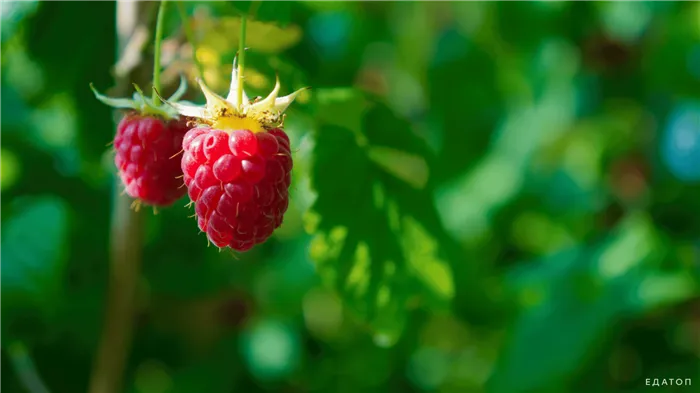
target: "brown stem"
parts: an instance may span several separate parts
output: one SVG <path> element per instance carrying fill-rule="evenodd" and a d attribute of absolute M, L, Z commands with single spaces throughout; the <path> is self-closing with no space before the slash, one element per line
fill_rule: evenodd
<path fill-rule="evenodd" d="M 137 296 L 141 262 L 143 212 L 137 212 L 131 209 L 132 200 L 122 193 L 123 186 L 119 178 L 115 178 L 116 182 L 110 239 L 110 274 L 107 306 L 101 339 L 93 368 L 89 389 L 89 393 L 116 393 L 122 389 L 122 379 L 132 340 L 135 314 L 137 310 Z M 117 1 L 117 20 L 118 58 L 135 57 L 130 51 L 143 51 L 144 45 L 128 45 L 129 41 L 134 41 L 143 30 L 154 31 L 150 10 L 154 3 L 121 1 Z M 131 81 L 144 85 L 143 78 L 148 84 L 151 65 L 140 60 L 129 69 L 117 68 L 115 77 L 117 83 L 112 92 L 115 96 L 128 96 Z M 136 53 L 136 58 L 141 59 L 140 53 Z"/>
<path fill-rule="evenodd" d="M 141 248 L 143 212 L 136 212 L 130 208 L 131 200 L 120 191 L 123 186 L 120 183 L 116 191 L 111 231 L 111 263 L 107 311 L 97 358 L 94 367 L 89 392 L 94 393 L 114 393 L 121 390 L 121 381 L 133 334 L 133 325 L 137 304 L 137 286 L 139 279 L 141 259 Z"/>

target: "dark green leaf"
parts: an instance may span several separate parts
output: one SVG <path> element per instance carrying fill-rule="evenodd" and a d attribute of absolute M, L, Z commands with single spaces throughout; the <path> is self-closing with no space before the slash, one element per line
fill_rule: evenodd
<path fill-rule="evenodd" d="M 446 259 L 445 251 L 438 246 L 442 233 L 435 211 L 424 208 L 431 205 L 431 195 L 427 187 L 427 163 L 424 155 L 410 154 L 403 151 L 425 153 L 406 125 L 390 115 L 377 116 L 377 111 L 387 111 L 383 106 L 373 105 L 362 122 L 345 123 L 353 128 L 365 124 L 364 130 L 358 129 L 352 130 L 339 126 L 338 118 L 327 113 L 342 107 L 342 98 L 320 111 L 324 116 L 316 138 L 312 182 L 318 196 L 307 218 L 308 230 L 315 235 L 311 245 L 311 254 L 324 281 L 336 288 L 354 311 L 375 329 L 375 339 L 379 345 L 391 345 L 398 339 L 406 319 L 408 307 L 424 303 L 438 308 L 447 306 L 455 293 L 451 269 Z M 419 170 L 406 182 L 409 173 L 403 171 L 397 179 L 391 168 L 397 165 L 386 161 L 406 156 L 419 163 Z M 361 115 L 362 108 L 369 107 L 354 94 L 348 92 L 346 101 L 353 114 Z M 375 145 L 368 145 L 367 140 L 379 142 Z M 382 135 L 379 130 L 386 130 L 388 137 Z M 370 125 L 372 118 L 380 123 Z M 416 187 L 416 178 L 422 187 Z"/>

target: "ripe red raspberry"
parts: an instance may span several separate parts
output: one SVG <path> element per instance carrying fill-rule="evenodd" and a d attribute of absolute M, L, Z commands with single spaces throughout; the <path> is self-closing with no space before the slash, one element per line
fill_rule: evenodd
<path fill-rule="evenodd" d="M 207 101 L 204 107 L 165 101 L 181 115 L 197 121 L 202 127 L 191 129 L 183 139 L 182 170 L 190 198 L 195 204 L 195 211 L 199 227 L 217 247 L 230 247 L 239 251 L 245 251 L 269 238 L 274 230 L 280 226 L 288 206 L 290 175 L 293 165 L 288 137 L 281 127 L 284 119 L 283 113 L 303 89 L 283 97 L 278 97 L 280 86 L 278 79 L 273 90 L 267 98 L 250 101 L 243 90 L 234 58 L 231 88 L 225 99 L 209 89 L 202 80 L 198 81 Z"/>
<path fill-rule="evenodd" d="M 228 246 L 241 252 L 267 240 L 276 228 L 280 226 L 288 206 L 290 175 L 293 166 L 289 148 L 289 139 L 283 130 L 276 129 L 254 133 L 249 130 L 236 130 L 229 133 L 223 130 L 208 128 L 195 128 L 188 132 L 183 141 L 182 170 L 190 198 L 194 203 L 199 227 L 218 248 Z"/>
<path fill-rule="evenodd" d="M 180 160 L 178 154 L 181 150 L 182 140 L 189 127 L 186 122 L 172 106 L 160 104 L 144 97 L 143 93 L 138 86 L 134 85 L 136 90 L 132 99 L 107 97 L 98 92 L 90 85 L 96 98 L 112 108 L 129 109 L 128 113 L 122 118 L 113 142 L 116 153 L 115 163 L 127 195 L 154 206 L 169 206 L 187 192 L 181 180 Z M 175 102 L 188 90 L 184 77 L 179 87 L 169 100 Z"/>
<path fill-rule="evenodd" d="M 165 120 L 152 116 L 144 116 L 137 113 L 131 113 L 124 116 L 118 126 L 114 142 L 116 152 L 115 163 L 127 194 L 132 197 L 154 206 L 166 206 L 170 205 L 183 196 L 186 190 L 182 182 L 182 172 L 180 168 L 180 157 L 175 156 L 180 152 L 183 138 L 188 129 L 186 122 L 179 120 Z"/>

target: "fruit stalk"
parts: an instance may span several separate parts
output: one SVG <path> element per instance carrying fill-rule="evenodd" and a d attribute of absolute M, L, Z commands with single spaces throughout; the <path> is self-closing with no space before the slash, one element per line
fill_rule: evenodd
<path fill-rule="evenodd" d="M 141 262 L 142 234 L 143 214 L 131 209 L 131 198 L 121 194 L 121 180 L 116 176 L 114 190 L 113 207 L 110 232 L 110 267 L 106 310 L 102 333 L 92 372 L 88 392 L 93 393 L 114 393 L 122 391 L 122 378 L 133 334 L 134 317 L 137 309 L 137 292 Z M 121 27 L 118 32 L 118 48 L 117 59 L 126 55 L 127 43 L 139 29 L 146 27 L 153 31 L 150 22 L 154 3 L 119 0 L 117 4 L 117 25 Z M 145 70 L 151 67 L 148 62 L 137 64 L 136 68 L 117 75 L 114 93 L 123 96 L 131 90 L 131 81 L 141 75 L 146 75 Z M 149 81 L 136 81 L 143 84 Z"/>
<path fill-rule="evenodd" d="M 155 32 L 153 78 L 153 84 L 154 90 L 152 94 L 152 101 L 154 105 L 159 105 L 160 101 L 155 91 L 161 91 L 160 78 L 161 66 L 160 56 L 161 58 L 161 46 L 163 31 L 163 22 L 167 1 L 168 0 L 161 0 L 158 12 Z"/>
<path fill-rule="evenodd" d="M 237 78 L 238 78 L 238 86 L 237 97 L 239 105 L 239 110 L 241 109 L 243 96 L 243 74 L 245 63 L 245 48 L 246 30 L 247 19 L 246 15 L 241 15 L 241 24 L 239 46 Z"/>

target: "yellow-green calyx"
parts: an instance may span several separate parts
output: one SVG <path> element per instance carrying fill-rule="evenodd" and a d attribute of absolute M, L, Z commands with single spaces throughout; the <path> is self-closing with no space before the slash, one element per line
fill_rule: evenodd
<path fill-rule="evenodd" d="M 226 99 L 213 92 L 199 77 L 197 80 L 206 99 L 206 105 L 199 106 L 164 101 L 173 107 L 180 115 L 194 118 L 199 122 L 228 132 L 239 129 L 247 129 L 253 132 L 258 132 L 273 128 L 282 126 L 284 118 L 284 112 L 294 100 L 305 88 L 298 90 L 291 94 L 283 97 L 278 97 L 280 86 L 278 77 L 275 86 L 267 98 L 250 101 L 244 91 L 238 72 L 235 59 L 234 61 L 230 89 Z"/>
<path fill-rule="evenodd" d="M 123 109 L 133 109 L 144 115 L 152 115 L 161 117 L 165 119 L 176 119 L 181 115 L 172 107 L 172 103 L 178 101 L 184 94 L 187 90 L 187 83 L 185 78 L 181 77 L 180 85 L 177 90 L 168 100 L 169 105 L 155 105 L 151 99 L 145 97 L 138 85 L 134 84 L 135 91 L 132 99 L 126 98 L 114 98 L 103 95 L 96 90 L 92 84 L 89 85 L 98 100 L 111 107 Z"/>

